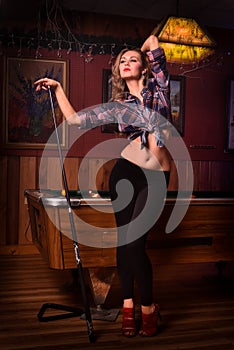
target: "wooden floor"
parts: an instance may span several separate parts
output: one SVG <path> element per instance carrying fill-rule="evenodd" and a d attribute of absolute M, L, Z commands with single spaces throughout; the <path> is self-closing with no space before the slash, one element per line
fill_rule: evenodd
<path fill-rule="evenodd" d="M 155 278 L 155 299 L 160 305 L 163 318 L 160 333 L 155 337 L 146 339 L 137 336 L 133 339 L 127 339 L 120 334 L 121 320 L 121 311 L 115 322 L 92 320 L 97 337 L 96 343 L 90 343 L 87 334 L 86 322 L 78 317 L 47 322 L 39 322 L 37 314 L 43 303 L 52 302 L 71 306 L 82 307 L 82 300 L 79 286 L 74 286 L 71 271 L 57 271 L 49 270 L 43 259 L 39 256 L 0 256 L 1 271 L 0 288 L 1 307 L 0 312 L 0 350 L 27 349 L 39 350 L 82 349 L 146 349 L 169 350 L 181 349 L 188 350 L 221 350 L 234 349 L 234 263 L 229 263 L 226 267 L 223 280 L 218 279 L 214 264 L 190 264 L 154 266 Z M 105 304 L 105 308 L 121 308 L 121 302 L 118 278 L 116 277 Z M 92 298 L 90 300 L 91 306 L 93 306 Z"/>

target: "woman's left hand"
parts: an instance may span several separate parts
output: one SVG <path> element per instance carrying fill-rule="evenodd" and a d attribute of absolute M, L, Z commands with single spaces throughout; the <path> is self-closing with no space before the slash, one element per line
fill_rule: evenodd
<path fill-rule="evenodd" d="M 141 49 L 141 51 L 145 52 L 154 50 L 155 49 L 159 47 L 159 45 L 158 38 L 154 35 L 151 34 L 145 41 L 142 46 Z"/>

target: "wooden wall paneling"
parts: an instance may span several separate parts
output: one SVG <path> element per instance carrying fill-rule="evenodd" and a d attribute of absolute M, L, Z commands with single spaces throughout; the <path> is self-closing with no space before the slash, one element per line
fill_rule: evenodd
<path fill-rule="evenodd" d="M 177 171 L 176 164 L 173 160 L 171 163 L 170 178 L 168 189 L 169 190 L 171 191 L 179 189 L 178 188 L 178 182 Z"/>
<path fill-rule="evenodd" d="M 211 172 L 211 162 L 209 161 L 202 161 L 202 159 L 199 163 L 199 175 L 198 180 L 199 178 L 198 190 L 201 191 L 208 191 L 212 189 Z"/>
<path fill-rule="evenodd" d="M 6 224 L 6 244 L 13 245 L 18 244 L 18 235 L 19 213 L 19 184 L 20 162 L 20 158 L 17 156 L 9 156 L 7 160 L 7 197 L 8 201 L 7 201 Z"/>
<path fill-rule="evenodd" d="M 115 165 L 116 161 L 116 159 L 114 159 L 109 161 L 108 161 L 104 163 L 103 168 L 103 181 L 101 190 L 109 190 L 109 180 L 110 174 L 114 165 Z"/>
<path fill-rule="evenodd" d="M 91 189 L 93 190 L 98 189 L 102 189 L 104 181 L 104 178 L 103 165 L 106 161 L 105 159 L 99 158 L 101 159 L 93 158 L 84 158 L 80 161 L 79 174 L 78 181 L 78 185 L 80 189 L 85 190 Z"/>
<path fill-rule="evenodd" d="M 194 174 L 193 165 L 192 161 L 186 161 L 184 165 L 185 165 L 186 169 L 186 186 L 185 190 L 188 190 L 189 189 L 189 185 L 188 185 L 191 181 L 192 179 L 190 178 L 191 176 L 191 171 L 193 172 L 192 176 L 193 176 L 193 188 L 194 186 Z"/>
<path fill-rule="evenodd" d="M 37 190 L 40 186 L 39 185 L 39 175 L 40 165 L 41 157 L 37 156 L 36 158 L 35 156 L 36 168 L 35 172 L 36 180 L 35 187 Z"/>
<path fill-rule="evenodd" d="M 97 188 L 99 190 L 109 190 L 109 177 L 112 169 L 116 161 L 116 159 L 110 160 L 106 158 L 102 158 L 98 159 L 89 159 L 89 183 L 88 188 L 93 189 Z"/>
<path fill-rule="evenodd" d="M 89 159 L 87 158 L 79 158 L 78 169 L 77 180 L 78 178 L 78 189 L 81 189 L 81 186 L 83 190 L 89 188 Z"/>
<path fill-rule="evenodd" d="M 211 167 L 210 174 L 212 186 L 212 190 L 217 191 L 234 191 L 234 180 L 233 182 L 234 176 L 234 167 L 232 162 L 213 161 L 212 163 L 211 161 Z"/>
<path fill-rule="evenodd" d="M 194 179 L 194 190 L 199 191 L 234 191 L 234 180 L 233 182 L 234 175 L 234 168 L 232 162 L 218 161 L 204 161 L 201 160 L 197 161 L 193 161 Z"/>
<path fill-rule="evenodd" d="M 80 161 L 80 159 L 78 158 L 65 158 L 64 163 L 64 169 L 65 169 L 68 186 L 69 189 L 73 190 L 77 190 L 78 188 L 78 172 Z"/>
<path fill-rule="evenodd" d="M 184 191 L 188 190 L 188 182 L 191 180 L 187 177 L 189 177 L 189 171 L 188 173 L 189 165 L 188 161 L 178 160 L 180 161 L 175 161 L 175 164 L 177 168 L 175 173 L 175 170 L 172 175 L 176 177 L 176 173 L 178 173 L 176 180 L 171 180 L 174 181 L 174 185 L 176 185 L 177 178 L 180 179 L 181 184 L 181 188 L 180 189 Z M 177 187 L 179 186 L 179 182 L 177 186 Z M 178 188 L 176 188 L 172 189 L 174 190 Z M 178 168 L 178 172 L 177 170 Z"/>
<path fill-rule="evenodd" d="M 200 174 L 199 176 L 200 166 L 200 161 L 193 161 L 193 166 L 194 182 L 194 191 L 198 191 L 199 189 L 199 180 Z"/>
<path fill-rule="evenodd" d="M 47 188 L 47 182 L 48 160 L 49 159 L 44 157 L 42 161 L 42 159 L 43 158 L 39 157 L 37 159 L 36 177 L 36 187 L 37 189 L 42 188 Z"/>
<path fill-rule="evenodd" d="M 226 187 L 225 188 L 228 192 L 233 191 L 234 193 L 234 167 L 233 162 L 229 161 L 231 162 L 224 162 L 224 166 L 225 180 L 227 175 Z"/>
<path fill-rule="evenodd" d="M 19 244 L 32 244 L 32 235 L 31 231 L 27 204 L 25 200 L 24 191 L 27 189 L 34 189 L 36 186 L 36 157 L 20 157 L 20 169 L 19 200 L 19 218 L 18 241 Z"/>
<path fill-rule="evenodd" d="M 62 177 L 61 167 L 60 164 L 59 157 L 45 156 L 42 157 L 44 158 L 39 158 L 36 162 L 36 184 L 37 188 L 59 189 L 63 188 Z"/>
<path fill-rule="evenodd" d="M 46 170 L 45 174 L 47 181 L 47 188 L 50 189 L 61 189 L 63 188 L 62 175 L 61 169 L 60 162 L 58 157 L 48 157 L 47 172 Z"/>
<path fill-rule="evenodd" d="M 89 189 L 98 189 L 98 190 L 102 189 L 104 180 L 103 175 L 103 164 L 105 163 L 105 159 L 90 159 L 89 162 Z"/>
<path fill-rule="evenodd" d="M 223 175 L 224 166 L 222 166 L 222 163 L 224 162 L 215 161 L 211 161 L 210 164 L 210 172 L 211 186 L 211 190 L 216 191 L 219 189 L 223 191 L 224 189 L 225 191 L 226 182 L 222 180 L 224 173 Z"/>
<path fill-rule="evenodd" d="M 1 168 L 0 175 L 0 221 L 1 225 L 0 236 L 0 245 L 6 244 L 6 238 L 7 234 L 6 229 L 6 223 L 7 203 L 8 198 L 7 193 L 7 157 L 5 156 L 1 156 L 0 159 L 0 170 Z"/>
<path fill-rule="evenodd" d="M 211 176 L 212 169 L 211 162 L 209 161 L 205 161 L 199 160 L 197 161 L 193 161 L 194 182 L 194 190 L 197 191 L 208 191 L 212 190 L 212 174 Z"/>

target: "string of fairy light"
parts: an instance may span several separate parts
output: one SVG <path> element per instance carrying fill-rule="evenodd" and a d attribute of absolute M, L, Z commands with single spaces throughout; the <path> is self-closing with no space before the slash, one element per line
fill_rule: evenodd
<path fill-rule="evenodd" d="M 0 30 L 0 54 L 4 54 L 6 48 L 17 48 L 17 56 L 20 57 L 23 55 L 23 49 L 27 48 L 31 50 L 34 49 L 36 59 L 42 58 L 42 48 L 46 48 L 51 51 L 55 51 L 58 58 L 68 56 L 73 52 L 79 52 L 80 56 L 84 58 L 85 62 L 89 63 L 93 61 L 95 55 L 110 55 L 109 64 L 112 64 L 117 54 L 121 49 L 126 47 L 130 49 L 141 44 L 140 40 L 134 40 L 130 38 L 126 41 L 122 41 L 111 37 L 99 37 L 87 35 L 78 35 L 73 33 L 65 17 L 63 9 L 58 1 L 52 0 L 45 0 L 43 4 L 44 6 L 38 14 L 37 24 L 37 28 L 25 34 L 9 32 L 6 29 Z M 45 19 L 42 20 L 41 12 L 45 12 Z"/>
<path fill-rule="evenodd" d="M 45 6 L 43 10 L 46 14 L 46 19 L 41 21 L 41 12 L 39 11 L 37 23 L 37 27 L 30 31 L 22 33 L 18 30 L 10 32 L 6 29 L 0 29 L 0 55 L 6 54 L 9 48 L 16 49 L 16 54 L 19 58 L 25 56 L 25 48 L 27 53 L 30 51 L 30 55 L 37 59 L 43 58 L 43 49 L 45 48 L 52 52 L 58 59 L 67 58 L 73 52 L 78 53 L 81 58 L 83 58 L 85 63 L 91 63 L 94 59 L 96 55 L 108 55 L 108 65 L 113 64 L 117 55 L 121 49 L 126 48 L 130 49 L 141 46 L 143 39 L 139 39 L 127 38 L 122 40 L 106 36 L 95 36 L 75 34 L 71 29 L 66 19 L 61 5 L 56 0 L 45 0 L 44 4 Z M 230 52 L 222 52 L 211 58 L 194 63 L 189 69 L 182 61 L 180 64 L 180 74 L 185 74 L 200 69 L 213 66 L 215 68 L 223 65 L 225 55 L 230 55 Z"/>
<path fill-rule="evenodd" d="M 23 35 L 11 33 L 0 33 L 0 55 L 4 55 L 9 48 L 15 49 L 18 58 L 22 58 L 30 52 L 30 56 L 34 56 L 35 59 L 39 59 L 43 58 L 43 48 L 46 48 L 54 54 L 59 59 L 67 59 L 72 52 L 78 53 L 81 58 L 83 58 L 85 63 L 90 63 L 95 59 L 95 55 L 107 55 L 107 61 L 110 66 L 114 63 L 116 56 L 122 48 L 127 48 L 131 49 L 140 46 L 141 42 L 136 40 L 134 41 L 130 39 L 123 42 L 117 40 L 113 40 L 113 38 L 88 36 L 85 35 L 77 37 L 73 33 L 72 38 L 65 39 L 63 35 L 59 35 L 59 38 L 55 36 L 50 32 L 41 32 L 39 37 L 30 33 L 27 35 Z M 180 75 L 186 75 L 200 69 L 208 68 L 215 69 L 223 66 L 225 57 L 231 55 L 230 51 L 226 52 L 216 53 L 214 56 L 195 63 L 189 66 L 181 62 L 179 66 L 177 62 L 176 66 L 179 67 Z M 172 66 L 176 64 L 171 63 Z"/>
<path fill-rule="evenodd" d="M 34 56 L 37 60 L 43 57 L 42 49 L 46 48 L 50 51 L 52 51 L 56 54 L 57 58 L 63 58 L 70 55 L 73 52 L 78 52 L 84 59 L 86 64 L 93 61 L 95 55 L 109 55 L 110 57 L 108 64 L 112 64 L 117 54 L 121 49 L 126 48 L 132 49 L 133 48 L 139 46 L 139 40 L 134 41 L 130 39 L 130 42 L 114 40 L 112 38 L 87 36 L 83 35 L 77 38 L 74 34 L 72 38 L 64 39 L 63 35 L 59 35 L 59 38 L 50 32 L 41 32 L 39 37 L 30 33 L 27 35 L 23 35 L 11 33 L 0 33 L 0 55 L 2 55 L 6 52 L 7 48 L 16 48 L 17 52 L 17 57 L 22 57 L 24 54 L 24 49 L 34 50 Z"/>

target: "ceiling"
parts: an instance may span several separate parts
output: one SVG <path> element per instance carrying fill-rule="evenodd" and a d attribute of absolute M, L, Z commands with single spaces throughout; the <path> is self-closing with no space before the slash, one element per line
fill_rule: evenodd
<path fill-rule="evenodd" d="M 230 29 L 234 29 L 234 0 L 146 0 L 117 0 L 113 1 L 107 0 L 36 0 L 24 0 L 23 3 L 19 1 L 0 0 L 0 18 L 12 20 L 23 20 L 31 18 L 36 20 L 40 9 L 46 4 L 52 4 L 59 3 L 66 9 L 73 11 L 117 15 L 140 18 L 154 19 L 160 22 L 165 16 L 172 15 L 178 15 L 184 17 L 192 17 L 204 26 Z"/>

